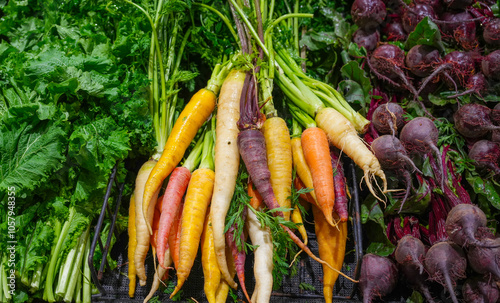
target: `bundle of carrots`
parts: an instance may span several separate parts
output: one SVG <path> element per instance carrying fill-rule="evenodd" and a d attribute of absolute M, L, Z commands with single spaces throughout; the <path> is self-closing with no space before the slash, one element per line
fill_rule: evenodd
<path fill-rule="evenodd" d="M 358 133 L 365 130 L 369 122 L 353 110 L 337 91 L 325 84 L 307 77 L 282 45 L 275 52 L 272 39 L 273 28 L 285 20 L 309 16 L 297 12 L 274 19 L 274 1 L 256 1 L 244 4 L 229 0 L 240 49 L 231 60 L 216 65 L 207 86 L 195 93 L 179 114 L 175 113 L 176 101 L 175 93 L 166 94 L 165 71 L 177 72 L 189 30 L 175 55 L 175 41 L 168 49 L 178 60 L 168 60 L 172 65 L 165 70 L 157 33 L 161 13 L 154 19 L 149 15 L 153 32 L 150 62 L 158 62 L 151 72 L 153 116 L 158 118 L 155 127 L 158 143 L 158 154 L 144 164 L 138 173 L 129 211 L 129 261 L 130 297 L 134 296 L 137 275 L 141 286 L 146 285 L 145 259 L 151 244 L 157 265 L 154 283 L 146 302 L 153 296 L 172 263 L 176 271 L 177 283 L 171 297 L 178 293 L 188 278 L 200 244 L 206 296 L 209 302 L 225 302 L 230 288 L 236 288 L 235 273 L 248 302 L 269 302 L 274 282 L 284 270 L 276 259 L 296 252 L 296 247 L 324 266 L 324 300 L 331 303 L 333 285 L 341 272 L 347 238 L 348 206 L 347 190 L 339 154 L 344 153 L 363 169 L 365 182 L 376 197 L 372 178 L 377 175 L 384 182 L 382 192 L 386 190 L 386 181 L 377 159 L 359 138 Z M 307 245 L 308 239 L 303 224 L 304 206 L 312 208 L 319 245 L 319 257 L 314 255 Z M 274 106 L 272 89 L 275 73 L 278 85 L 286 96 L 286 108 L 293 117 L 291 125 L 279 115 Z M 244 270 L 245 258 L 250 247 L 255 257 L 255 287 L 251 296 L 246 291 Z M 309 204 L 299 204 L 299 196 Z M 161 11 L 163 2 L 159 1 L 157 10 Z M 217 12 L 227 24 L 228 18 Z M 247 234 L 253 245 L 246 244 Z M 162 86 L 161 93 L 153 93 Z M 203 4 L 206 9 L 216 10 Z M 268 24 L 265 33 L 263 24 Z"/>

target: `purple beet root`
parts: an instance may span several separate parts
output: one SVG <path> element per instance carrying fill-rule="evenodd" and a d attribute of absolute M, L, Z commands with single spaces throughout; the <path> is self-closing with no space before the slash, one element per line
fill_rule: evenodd
<path fill-rule="evenodd" d="M 498 247 L 500 244 L 500 239 L 496 239 L 484 238 L 483 243 L 489 247 L 472 246 L 468 250 L 467 256 L 471 267 L 474 271 L 480 274 L 487 275 L 492 274 L 497 280 L 500 279 L 500 247 Z"/>
<path fill-rule="evenodd" d="M 480 140 L 475 143 L 472 147 L 469 152 L 469 157 L 473 160 L 476 167 L 480 170 L 491 171 L 495 173 L 495 175 L 500 175 L 500 168 L 497 163 L 500 163 L 500 146 L 496 143 L 491 141 L 485 140 Z"/>
<path fill-rule="evenodd" d="M 402 23 L 397 21 L 393 21 L 391 22 L 386 24 L 386 26 L 382 29 L 382 33 L 386 36 L 386 40 L 389 41 L 404 41 L 407 39 L 407 35 L 403 28 Z"/>
<path fill-rule="evenodd" d="M 422 4 L 427 5 L 433 8 L 433 10 L 437 13 L 441 13 L 444 8 L 442 4 L 441 0 L 415 0 L 413 1 L 417 4 Z"/>
<path fill-rule="evenodd" d="M 496 284 L 492 279 L 488 279 L 476 277 L 466 279 L 463 285 L 462 290 L 463 297 L 465 302 L 470 303 L 496 303 L 500 298 L 500 292 Z"/>
<path fill-rule="evenodd" d="M 351 13 L 354 23 L 365 30 L 372 30 L 378 27 L 384 20 L 386 16 L 386 7 L 384 3 L 380 0 L 355 0 L 352 5 L 351 9 Z"/>
<path fill-rule="evenodd" d="M 435 244 L 427 251 L 424 262 L 425 268 L 429 274 L 431 280 L 438 282 L 446 288 L 450 294 L 453 302 L 458 303 L 455 292 L 456 281 L 465 278 L 465 273 L 467 266 L 467 260 L 461 248 L 455 244 L 447 242 L 439 242 Z"/>
<path fill-rule="evenodd" d="M 391 134 L 395 135 L 404 125 L 404 119 L 403 117 L 404 111 L 400 105 L 392 102 L 383 104 L 377 107 L 373 113 L 372 122 L 376 130 L 381 134 Z"/>
<path fill-rule="evenodd" d="M 367 254 L 363 256 L 359 284 L 363 299 L 363 303 L 369 303 L 377 297 L 381 298 L 392 292 L 396 285 L 398 280 L 398 271 L 394 262 L 388 258 L 379 256 L 372 254 Z"/>
<path fill-rule="evenodd" d="M 500 129 L 500 127 L 493 124 L 490 118 L 491 109 L 486 106 L 473 103 L 462 105 L 456 112 L 453 117 L 454 119 L 455 127 L 459 133 L 468 138 L 477 139 L 486 136 L 489 132 L 493 130 Z"/>
<path fill-rule="evenodd" d="M 436 63 L 438 63 L 440 58 L 439 51 L 431 46 L 425 45 L 416 45 L 409 50 L 406 57 L 406 65 L 410 70 L 413 74 L 419 77 L 424 77 L 429 76 L 432 72 Z"/>
<path fill-rule="evenodd" d="M 360 47 L 364 47 L 366 50 L 371 51 L 375 49 L 380 40 L 380 34 L 378 30 L 367 30 L 360 28 L 354 32 L 353 37 L 353 41 Z"/>
<path fill-rule="evenodd" d="M 410 33 L 414 30 L 416 26 L 424 17 L 428 17 L 432 20 L 438 19 L 434 10 L 430 5 L 422 4 L 417 4 L 410 9 L 405 10 L 402 16 L 402 22 L 404 30 L 408 33 Z"/>
<path fill-rule="evenodd" d="M 443 2 L 448 8 L 453 9 L 458 9 L 456 10 L 464 9 L 469 6 L 473 3 L 473 0 L 443 0 Z"/>
<path fill-rule="evenodd" d="M 474 20 L 474 16 L 465 10 L 460 12 L 446 12 L 441 15 L 441 20 L 446 22 L 441 23 L 440 27 L 444 34 L 451 37 L 461 46 L 466 50 L 470 50 L 476 47 L 478 43 L 476 35 L 476 24 Z"/>
<path fill-rule="evenodd" d="M 463 247 L 476 246 L 485 247 L 490 245 L 486 243 L 482 240 L 492 237 L 491 231 L 486 226 L 487 221 L 485 213 L 477 206 L 470 204 L 458 204 L 451 209 L 447 216 L 445 224 L 445 229 L 450 240 Z"/>
<path fill-rule="evenodd" d="M 481 63 L 481 70 L 484 75 L 488 78 L 494 80 L 500 80 L 500 50 L 496 50 L 484 57 Z"/>
<path fill-rule="evenodd" d="M 451 77 L 451 79 L 445 76 L 444 79 L 448 86 L 456 89 L 457 85 L 461 86 L 465 86 L 466 81 L 470 76 L 474 74 L 475 64 L 471 53 L 458 51 L 453 51 L 444 56 L 444 60 L 445 64 L 449 64 L 451 69 L 447 72 Z"/>
<path fill-rule="evenodd" d="M 433 122 L 429 118 L 423 117 L 417 117 L 406 124 L 403 128 L 400 135 L 400 139 L 403 145 L 409 152 L 413 152 L 421 154 L 426 154 L 434 150 L 439 155 L 439 151 L 436 146 L 438 139 L 438 131 L 436 127 Z"/>
<path fill-rule="evenodd" d="M 483 23 L 483 38 L 486 43 L 492 46 L 500 46 L 500 18 L 493 18 L 488 20 L 484 25 Z"/>

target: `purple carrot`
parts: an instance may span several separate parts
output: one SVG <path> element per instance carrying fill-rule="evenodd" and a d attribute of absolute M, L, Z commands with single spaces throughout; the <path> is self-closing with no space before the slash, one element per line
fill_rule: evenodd
<path fill-rule="evenodd" d="M 339 157 L 338 151 L 334 149 L 331 149 L 330 156 L 331 156 L 332 166 L 334 169 L 334 185 L 335 197 L 334 210 L 339 216 L 342 222 L 346 222 L 348 219 L 348 201 L 346 193 L 346 187 L 344 173 L 343 169 L 342 164 Z"/>

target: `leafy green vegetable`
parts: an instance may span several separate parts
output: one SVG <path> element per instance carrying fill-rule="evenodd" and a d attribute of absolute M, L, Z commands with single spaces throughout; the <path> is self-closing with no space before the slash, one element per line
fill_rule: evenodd
<path fill-rule="evenodd" d="M 428 45 L 437 48 L 440 52 L 444 52 L 445 50 L 444 46 L 441 40 L 441 33 L 437 25 L 428 18 L 430 17 L 424 17 L 417 25 L 412 33 L 409 34 L 405 44 L 406 51 L 410 49 L 416 45 Z"/>

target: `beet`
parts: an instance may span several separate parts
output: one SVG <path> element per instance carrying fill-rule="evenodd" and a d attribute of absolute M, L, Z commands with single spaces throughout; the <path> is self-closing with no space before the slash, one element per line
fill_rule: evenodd
<path fill-rule="evenodd" d="M 372 72 L 376 74 L 379 78 L 384 80 L 397 87 L 402 87 L 393 80 L 400 79 L 413 94 L 416 94 L 416 90 L 410 82 L 404 72 L 405 66 L 404 62 L 405 58 L 404 52 L 397 46 L 390 44 L 382 44 L 374 50 L 368 61 L 369 66 Z"/>
<path fill-rule="evenodd" d="M 491 141 L 485 140 L 480 140 L 475 143 L 472 147 L 469 152 L 469 157 L 473 160 L 476 167 L 481 170 L 492 171 L 497 175 L 500 175 L 500 168 L 497 163 L 500 163 L 500 146 L 496 143 Z"/>
<path fill-rule="evenodd" d="M 487 279 L 476 277 L 466 279 L 463 285 L 462 290 L 463 297 L 465 302 L 470 303 L 496 303 L 500 298 L 500 292 L 498 288 L 496 283 L 491 279 Z"/>
<path fill-rule="evenodd" d="M 415 0 L 413 1 L 417 4 L 422 4 L 430 6 L 436 13 L 438 13 L 442 12 L 443 8 L 444 8 L 442 4 L 441 0 Z"/>
<path fill-rule="evenodd" d="M 500 46 L 500 18 L 492 18 L 487 21 L 487 22 L 483 24 L 483 38 L 486 43 L 492 46 Z"/>
<path fill-rule="evenodd" d="M 471 0 L 443 0 L 443 2 L 447 7 L 451 9 L 455 9 L 459 10 L 464 9 L 469 6 L 475 1 Z"/>
<path fill-rule="evenodd" d="M 438 131 L 436 127 L 433 122 L 429 118 L 423 117 L 417 117 L 406 124 L 403 128 L 400 135 L 400 139 L 403 145 L 407 150 L 411 152 L 415 152 L 419 154 L 426 154 L 434 150 L 439 155 L 439 151 L 436 146 L 438 139 Z"/>
<path fill-rule="evenodd" d="M 436 14 L 434 10 L 430 5 L 422 4 L 417 4 L 410 9 L 405 10 L 402 16 L 402 22 L 404 30 L 409 34 L 414 30 L 416 26 L 424 17 L 428 17 L 432 20 L 435 20 L 437 18 Z"/>
<path fill-rule="evenodd" d="M 398 271 L 394 262 L 388 258 L 371 254 L 365 254 L 362 259 L 361 270 L 359 284 L 363 299 L 363 303 L 369 303 L 376 297 L 381 298 L 392 292 L 396 285 L 398 280 Z"/>
<path fill-rule="evenodd" d="M 490 53 L 486 56 L 483 59 L 481 63 L 481 70 L 482 72 L 487 78 L 495 80 L 500 80 L 500 50 L 497 50 Z"/>
<path fill-rule="evenodd" d="M 384 3 L 380 0 L 355 0 L 352 5 L 351 9 L 351 13 L 354 23 L 360 27 L 366 30 L 372 30 L 378 27 L 384 20 L 386 16 L 386 7 Z"/>
<path fill-rule="evenodd" d="M 359 29 L 355 31 L 352 38 L 355 43 L 360 47 L 364 47 L 366 50 L 371 51 L 376 48 L 376 47 L 380 40 L 380 34 L 378 30 L 365 30 L 361 28 L 359 28 Z"/>
<path fill-rule="evenodd" d="M 467 255 L 471 268 L 477 273 L 485 275 L 490 274 L 494 276 L 497 280 L 500 279 L 500 239 L 496 239 L 484 238 L 483 243 L 490 247 L 473 246 L 469 248 Z"/>
<path fill-rule="evenodd" d="M 438 242 L 431 247 L 427 252 L 424 261 L 425 268 L 429 274 L 431 280 L 438 282 L 446 288 L 450 294 L 453 302 L 458 303 L 455 292 L 456 281 L 465 277 L 465 273 L 467 265 L 467 261 L 461 248 L 455 244 L 447 242 Z"/>
<path fill-rule="evenodd" d="M 409 50 L 406 56 L 406 65 L 410 70 L 413 74 L 419 77 L 425 77 L 430 75 L 434 69 L 434 65 L 438 62 L 440 58 L 439 51 L 431 46 L 425 45 L 416 45 Z"/>
<path fill-rule="evenodd" d="M 382 31 L 383 34 L 386 35 L 386 40 L 389 41 L 404 41 L 407 39 L 407 35 L 403 28 L 402 23 L 397 21 L 393 21 L 391 22 L 386 24 Z"/>
<path fill-rule="evenodd" d="M 414 289 L 421 292 L 429 303 L 435 302 L 434 301 L 426 284 L 428 277 L 427 273 L 424 270 L 423 261 L 426 251 L 425 247 L 421 240 L 411 235 L 406 235 L 399 240 L 394 255 L 396 260 L 400 266 L 400 270 L 408 284 Z"/>
<path fill-rule="evenodd" d="M 453 117 L 454 119 L 455 127 L 459 133 L 468 138 L 476 139 L 481 138 L 485 136 L 491 131 L 496 129 L 500 129 L 500 127 L 493 124 L 490 118 L 491 109 L 486 106 L 473 103 L 462 105 L 456 112 Z"/>
<path fill-rule="evenodd" d="M 487 246 L 482 240 L 492 236 L 491 231 L 486 226 L 487 221 L 485 213 L 477 206 L 470 204 L 458 204 L 451 209 L 447 216 L 445 224 L 445 229 L 449 239 L 458 245 L 467 247 L 471 245 L 484 247 Z"/>
<path fill-rule="evenodd" d="M 440 27 L 444 34 L 451 37 L 461 46 L 466 50 L 470 50 L 476 47 L 478 43 L 476 35 L 476 24 L 474 20 L 474 16 L 465 10 L 461 12 L 446 12 L 441 15 L 441 20 L 446 22 L 440 23 Z"/>
<path fill-rule="evenodd" d="M 372 118 L 372 122 L 375 128 L 379 134 L 391 134 L 395 135 L 404 125 L 404 119 L 403 117 L 404 111 L 400 105 L 394 102 L 390 102 L 381 105 L 377 107 L 373 113 Z"/>

